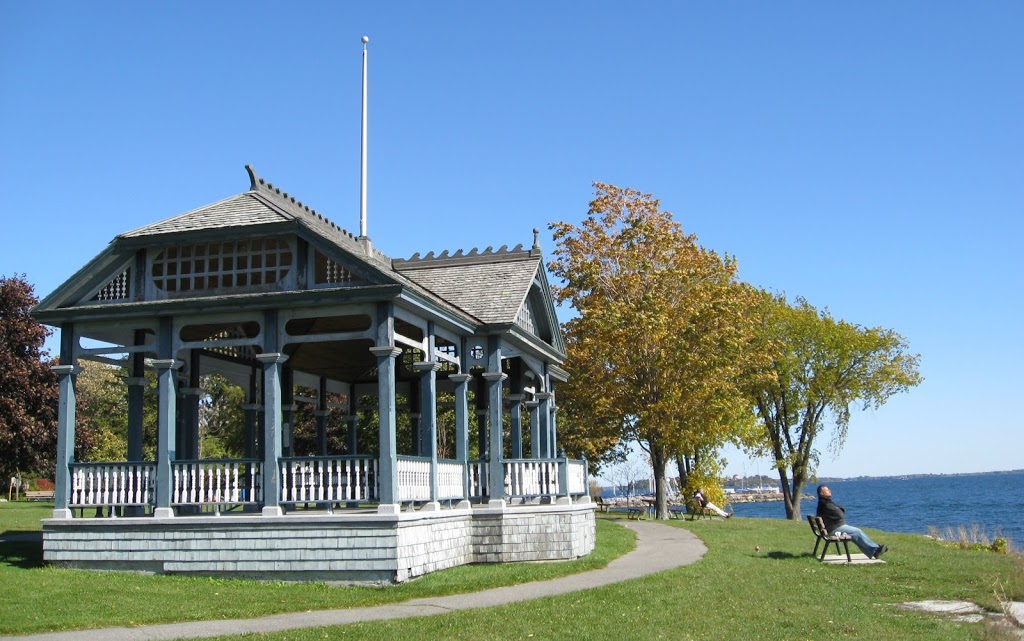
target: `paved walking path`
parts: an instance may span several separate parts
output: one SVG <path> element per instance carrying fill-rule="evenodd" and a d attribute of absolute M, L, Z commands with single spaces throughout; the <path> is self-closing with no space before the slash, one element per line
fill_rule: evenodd
<path fill-rule="evenodd" d="M 187 622 L 127 628 L 114 628 L 0 637 L 0 641 L 140 641 L 202 638 L 260 632 L 269 632 L 418 616 L 428 616 L 460 610 L 488 607 L 588 589 L 639 577 L 695 562 L 708 550 L 697 537 L 686 530 L 650 522 L 634 521 L 623 525 L 637 533 L 637 546 L 635 550 L 613 561 L 605 568 L 550 580 L 492 589 L 474 593 L 417 599 L 384 606 L 278 614 L 260 618 Z"/>

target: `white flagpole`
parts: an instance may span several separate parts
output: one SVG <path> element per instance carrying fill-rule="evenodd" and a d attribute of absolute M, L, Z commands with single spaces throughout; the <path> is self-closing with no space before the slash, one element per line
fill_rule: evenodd
<path fill-rule="evenodd" d="M 360 237 L 367 238 L 367 44 L 369 40 L 368 35 L 361 38 L 363 45 L 362 72 L 362 103 L 361 126 L 361 174 L 360 197 Z"/>

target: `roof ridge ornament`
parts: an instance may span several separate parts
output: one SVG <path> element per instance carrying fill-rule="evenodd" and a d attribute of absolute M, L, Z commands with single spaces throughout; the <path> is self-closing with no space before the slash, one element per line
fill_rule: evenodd
<path fill-rule="evenodd" d="M 350 239 L 357 240 L 354 235 L 314 209 L 303 203 L 259 176 L 252 165 L 246 164 L 245 167 L 250 178 L 250 191 L 261 194 L 282 205 L 288 210 L 297 209 L 299 214 L 305 213 L 315 218 L 337 232 L 347 235 Z"/>
<path fill-rule="evenodd" d="M 250 179 L 250 191 L 258 191 L 260 185 L 264 181 L 258 177 L 254 168 L 251 164 L 246 164 L 245 167 Z"/>

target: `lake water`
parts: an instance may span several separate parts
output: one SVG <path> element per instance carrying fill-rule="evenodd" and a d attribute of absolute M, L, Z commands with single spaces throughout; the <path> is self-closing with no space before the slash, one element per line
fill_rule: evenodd
<path fill-rule="evenodd" d="M 958 476 L 934 476 L 899 478 L 854 479 L 827 482 L 833 493 L 833 501 L 846 508 L 846 520 L 852 525 L 902 533 L 927 534 L 929 526 L 936 526 L 944 535 L 948 526 L 956 529 L 963 526 L 970 530 L 975 525 L 991 540 L 998 536 L 1006 537 L 1015 550 L 1024 550 L 1024 471 Z M 737 503 L 733 507 L 737 517 L 785 518 L 784 504 L 779 502 Z M 817 499 L 806 499 L 801 502 L 802 517 L 815 513 Z M 808 494 L 815 494 L 817 483 L 804 490 Z"/>

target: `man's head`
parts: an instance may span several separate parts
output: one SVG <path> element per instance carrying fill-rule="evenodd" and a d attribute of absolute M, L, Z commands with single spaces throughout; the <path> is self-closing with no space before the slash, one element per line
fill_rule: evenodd
<path fill-rule="evenodd" d="M 827 499 L 831 498 L 832 494 L 830 488 L 825 485 L 820 485 L 817 491 L 819 499 Z"/>

